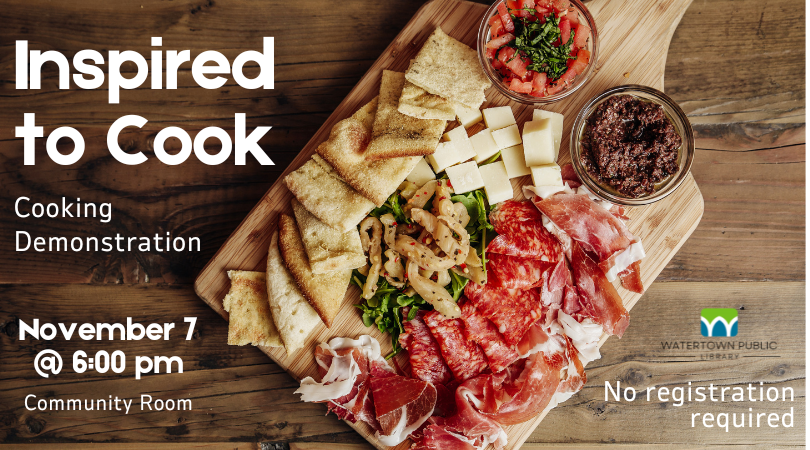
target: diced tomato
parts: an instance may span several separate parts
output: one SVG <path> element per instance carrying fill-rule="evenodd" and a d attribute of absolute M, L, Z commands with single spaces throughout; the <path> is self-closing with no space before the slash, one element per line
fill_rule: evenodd
<path fill-rule="evenodd" d="M 547 90 L 547 94 L 550 95 L 554 95 L 560 92 L 566 87 L 565 84 L 561 83 L 558 82 L 557 84 L 553 84 L 548 86 Z"/>
<path fill-rule="evenodd" d="M 492 61 L 492 65 L 496 70 L 500 70 L 501 68 L 505 67 L 501 61 L 497 59 L 493 59 Z M 492 49 L 488 49 L 488 51 L 490 50 Z"/>
<path fill-rule="evenodd" d="M 513 48 L 509 47 L 503 47 L 498 53 L 498 58 L 505 66 L 514 55 L 515 51 Z"/>
<path fill-rule="evenodd" d="M 590 57 L 590 52 L 585 49 L 581 49 L 578 53 L 578 56 L 574 63 L 570 65 L 568 69 L 557 81 L 558 84 L 563 85 L 568 85 L 572 84 L 575 77 L 583 72 L 587 67 Z"/>
<path fill-rule="evenodd" d="M 512 10 L 517 9 L 519 9 L 519 0 L 506 0 L 506 4 L 508 9 Z"/>
<path fill-rule="evenodd" d="M 514 24 L 508 11 L 505 3 L 499 3 L 498 7 L 497 7 L 499 15 L 506 31 L 510 33 L 514 32 Z"/>
<path fill-rule="evenodd" d="M 521 76 L 521 81 L 526 82 L 532 81 L 537 72 L 531 71 L 533 70 L 528 70 L 524 76 L 522 78 Z"/>
<path fill-rule="evenodd" d="M 509 89 L 515 92 L 526 94 L 529 94 L 532 90 L 532 82 L 522 82 L 517 78 L 512 80 L 509 86 Z"/>
<path fill-rule="evenodd" d="M 486 55 L 487 59 L 491 60 L 495 60 L 497 61 L 496 57 L 497 55 L 497 49 L 487 48 L 486 51 Z"/>
<path fill-rule="evenodd" d="M 516 38 L 512 33 L 507 33 L 503 35 L 490 40 L 486 45 L 487 49 L 496 49 L 502 47 L 510 42 Z"/>
<path fill-rule="evenodd" d="M 501 21 L 500 20 L 496 15 L 495 17 L 499 20 L 492 25 L 491 24 L 490 37 L 491 38 L 496 38 L 504 34 L 505 32 L 504 28 Z"/>
<path fill-rule="evenodd" d="M 519 10 L 514 13 L 519 17 L 528 18 L 532 14 L 526 9 L 530 9 L 534 8 L 534 0 L 519 0 Z"/>
<path fill-rule="evenodd" d="M 544 18 L 545 16 L 551 12 L 551 8 L 548 8 L 538 5 L 535 6 L 536 16 L 540 18 Z"/>
<path fill-rule="evenodd" d="M 556 13 L 560 13 L 567 10 L 569 8 L 570 4 L 569 0 L 552 0 L 552 7 Z"/>
<path fill-rule="evenodd" d="M 572 8 L 570 8 L 566 16 L 574 29 L 579 23 L 579 15 L 576 9 Z"/>
<path fill-rule="evenodd" d="M 586 47 L 589 36 L 591 31 L 589 27 L 583 23 L 579 23 L 576 28 L 573 46 L 578 48 L 582 48 Z"/>
<path fill-rule="evenodd" d="M 559 25 L 560 33 L 560 38 L 559 45 L 563 45 L 567 44 L 570 38 L 571 30 L 571 25 L 567 18 L 568 17 L 563 17 L 560 21 Z"/>
<path fill-rule="evenodd" d="M 539 97 L 543 96 L 545 92 L 547 83 L 547 74 L 542 72 L 535 72 L 532 82 L 532 88 L 531 95 Z"/>
<path fill-rule="evenodd" d="M 526 58 L 524 59 L 523 55 L 518 54 L 506 63 L 506 66 L 516 75 L 521 78 L 523 78 L 528 70 L 527 67 L 530 61 Z"/>

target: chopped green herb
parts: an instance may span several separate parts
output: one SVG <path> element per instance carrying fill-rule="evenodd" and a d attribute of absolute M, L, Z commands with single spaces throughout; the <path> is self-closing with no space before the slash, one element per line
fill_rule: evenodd
<path fill-rule="evenodd" d="M 521 54 L 532 61 L 527 67 L 528 70 L 546 73 L 550 81 L 558 80 L 567 70 L 567 60 L 577 58 L 570 55 L 574 39 L 575 30 L 572 29 L 568 42 L 558 46 L 552 45 L 560 39 L 560 17 L 552 13 L 545 15 L 545 23 L 529 21 L 525 18 L 512 15 L 515 28 L 514 33 L 515 39 L 505 45 L 517 50 L 513 58 Z"/>

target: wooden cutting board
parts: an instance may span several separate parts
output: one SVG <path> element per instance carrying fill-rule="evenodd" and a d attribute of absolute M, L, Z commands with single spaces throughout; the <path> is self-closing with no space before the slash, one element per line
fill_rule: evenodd
<path fill-rule="evenodd" d="M 318 144 L 326 140 L 333 125 L 350 115 L 377 95 L 383 68 L 403 72 L 437 25 L 450 35 L 474 48 L 479 23 L 486 9 L 485 5 L 453 0 L 434 0 L 421 8 L 303 149 L 202 271 L 195 283 L 196 293 L 226 320 L 228 316 L 222 306 L 222 300 L 229 288 L 226 270 L 233 269 L 265 271 L 267 250 L 280 212 L 291 213 L 291 195 L 283 181 L 284 176 L 308 160 Z M 594 0 L 586 3 L 595 19 L 599 37 L 599 59 L 592 79 L 569 98 L 544 108 L 565 114 L 564 136 L 568 136 L 577 113 L 587 101 L 607 88 L 624 84 L 643 84 L 663 90 L 666 55 L 673 32 L 691 0 Z M 630 231 L 642 238 L 648 256 L 641 262 L 642 281 L 648 288 L 697 226 L 703 213 L 703 199 L 691 173 L 677 191 L 657 203 L 643 207 L 629 208 L 628 213 Z M 307 347 L 288 357 L 283 349 L 261 349 L 296 379 L 318 375 L 312 354 L 314 346 L 335 336 L 357 337 L 362 334 L 369 334 L 379 340 L 385 354 L 391 350 L 390 338 L 373 328 L 364 328 L 357 309 L 351 306 L 359 301 L 359 290 L 353 286 L 348 291 L 342 307 L 331 330 L 321 326 L 311 335 Z M 531 119 L 533 107 L 509 101 L 491 87 L 484 107 L 511 105 L 519 124 Z M 506 427 L 509 438 L 508 449 L 520 448 L 545 415 L 546 411 L 534 419 L 519 425 Z M 629 311 L 641 296 L 623 288 L 616 282 L 617 288 Z M 378 448 L 384 448 L 365 424 L 349 424 Z M 570 162 L 568 139 L 564 137 L 560 151 L 560 164 Z M 513 180 L 514 191 L 520 199 L 521 186 L 530 182 L 529 176 Z M 408 366 L 405 354 L 399 356 L 402 366 Z M 405 449 L 410 445 L 407 441 L 396 448 Z"/>

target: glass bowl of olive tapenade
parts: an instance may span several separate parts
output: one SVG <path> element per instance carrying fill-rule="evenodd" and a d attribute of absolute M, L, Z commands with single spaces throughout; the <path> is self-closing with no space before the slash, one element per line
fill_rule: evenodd
<path fill-rule="evenodd" d="M 677 103 L 661 92 L 650 87 L 637 85 L 624 85 L 608 89 L 588 102 L 578 114 L 571 135 L 572 162 L 576 173 L 589 190 L 605 200 L 618 204 L 633 206 L 649 204 L 659 200 L 674 192 L 688 174 L 694 155 L 694 139 L 690 122 Z"/>

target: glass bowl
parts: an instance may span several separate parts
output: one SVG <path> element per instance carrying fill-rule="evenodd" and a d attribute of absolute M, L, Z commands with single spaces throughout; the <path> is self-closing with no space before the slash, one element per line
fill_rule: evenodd
<path fill-rule="evenodd" d="M 587 47 L 592 55 L 584 72 L 576 76 L 572 85 L 553 95 L 542 97 L 537 97 L 516 92 L 509 89 L 507 84 L 503 82 L 501 75 L 492 65 L 486 55 L 486 45 L 489 40 L 490 32 L 489 20 L 494 15 L 498 14 L 497 7 L 500 3 L 505 3 L 505 0 L 499 0 L 492 4 L 482 18 L 479 28 L 477 42 L 477 53 L 484 72 L 499 91 L 505 96 L 515 101 L 526 104 L 539 105 L 554 103 L 567 97 L 573 93 L 586 83 L 591 75 L 598 57 L 598 35 L 595 21 L 585 5 L 579 0 L 570 0 L 570 4 L 579 12 L 580 21 L 586 21 L 591 30 Z"/>
<path fill-rule="evenodd" d="M 691 167 L 695 153 L 693 132 L 690 122 L 678 104 L 662 92 L 650 87 L 638 85 L 624 85 L 611 88 L 603 92 L 592 99 L 582 108 L 577 116 L 571 133 L 570 144 L 572 163 L 576 173 L 589 190 L 601 198 L 612 203 L 630 206 L 637 206 L 649 204 L 660 200 L 675 191 L 686 177 Z M 680 136 L 682 143 L 678 151 L 678 171 L 666 179 L 657 184 L 653 193 L 645 196 L 634 198 L 620 193 L 616 190 L 592 177 L 582 164 L 580 140 L 589 117 L 601 103 L 610 97 L 619 95 L 630 95 L 639 99 L 652 102 L 662 106 L 665 113 Z"/>

